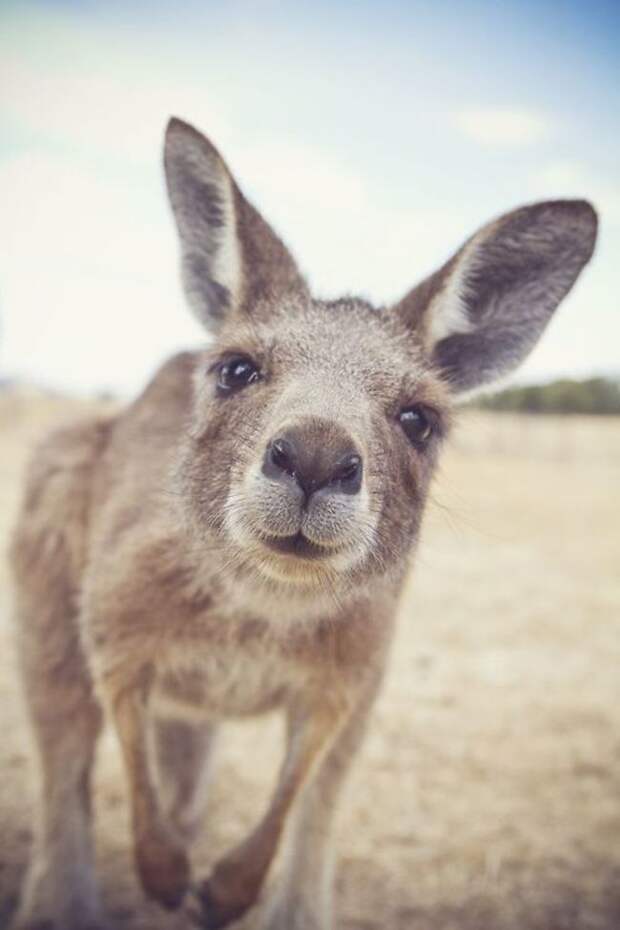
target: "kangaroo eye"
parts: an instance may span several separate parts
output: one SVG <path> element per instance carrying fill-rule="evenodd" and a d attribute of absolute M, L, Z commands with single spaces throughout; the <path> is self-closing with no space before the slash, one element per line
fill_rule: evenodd
<path fill-rule="evenodd" d="M 258 367 L 250 358 L 243 356 L 236 356 L 228 359 L 220 365 L 217 386 L 218 394 L 229 394 L 239 390 L 260 379 L 260 372 Z"/>
<path fill-rule="evenodd" d="M 435 427 L 434 419 L 431 411 L 421 405 L 414 405 L 401 410 L 398 417 L 400 423 L 409 440 L 416 446 L 424 446 L 431 437 L 434 431 Z"/>

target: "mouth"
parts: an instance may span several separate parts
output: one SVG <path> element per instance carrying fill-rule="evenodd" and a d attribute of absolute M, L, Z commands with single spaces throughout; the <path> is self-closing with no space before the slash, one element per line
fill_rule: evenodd
<path fill-rule="evenodd" d="M 291 536 L 279 537 L 272 536 L 262 539 L 265 546 L 277 553 L 305 559 L 321 559 L 333 554 L 336 550 L 327 548 L 317 544 L 308 539 L 300 530 L 299 532 Z"/>

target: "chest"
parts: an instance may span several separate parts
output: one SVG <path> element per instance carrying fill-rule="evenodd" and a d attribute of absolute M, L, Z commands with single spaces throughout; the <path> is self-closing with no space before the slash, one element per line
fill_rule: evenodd
<path fill-rule="evenodd" d="M 157 714 L 178 717 L 218 719 L 256 715 L 299 699 L 320 700 L 326 693 L 355 690 L 381 656 L 387 627 L 374 612 L 355 610 L 337 617 L 307 616 L 291 598 L 279 600 L 280 612 L 259 597 L 245 598 L 243 590 L 227 590 L 216 579 L 181 570 L 162 557 L 149 575 L 127 570 L 115 587 L 114 605 L 87 586 L 82 617 L 82 630 L 96 680 L 110 676 L 125 680 L 148 676 L 151 706 Z"/>
<path fill-rule="evenodd" d="M 167 716 L 220 719 L 260 714 L 286 703 L 298 692 L 311 687 L 318 673 L 308 657 L 283 648 L 266 633 L 250 624 L 234 626 L 229 623 L 223 634 L 199 637 L 177 637 L 160 652 L 154 663 L 153 705 L 157 713 Z"/>

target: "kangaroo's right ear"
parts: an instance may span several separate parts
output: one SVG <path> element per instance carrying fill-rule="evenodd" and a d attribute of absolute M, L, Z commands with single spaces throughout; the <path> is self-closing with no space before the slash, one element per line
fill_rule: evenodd
<path fill-rule="evenodd" d="M 561 200 L 536 203 L 511 211 L 483 227 L 438 271 L 408 293 L 395 309 L 407 326 L 418 333 L 432 363 L 456 393 L 469 392 L 512 371 L 525 359 L 536 343 L 559 303 L 565 297 L 592 256 L 597 234 L 597 215 L 589 202 L 578 200 Z"/>
<path fill-rule="evenodd" d="M 238 310 L 249 311 L 260 300 L 277 300 L 288 292 L 306 292 L 306 286 L 288 250 L 240 191 L 220 154 L 208 139 L 188 124 L 172 117 L 166 130 L 164 164 L 168 192 L 180 239 L 184 290 L 194 313 L 210 331 L 217 331 L 225 317 Z"/>

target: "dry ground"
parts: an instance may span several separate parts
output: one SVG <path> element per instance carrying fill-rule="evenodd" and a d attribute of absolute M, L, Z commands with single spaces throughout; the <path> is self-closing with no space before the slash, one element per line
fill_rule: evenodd
<path fill-rule="evenodd" d="M 620 925 L 620 427 L 619 421 L 535 419 L 465 413 L 438 478 L 414 577 L 405 596 L 389 679 L 375 714 L 371 734 L 351 783 L 341 821 L 337 904 L 342 930 L 616 930 Z M 3 736 L 0 751 L 0 927 L 8 920 L 28 854 L 31 802 L 26 739 L 10 642 L 6 571 L 1 567 L 0 696 Z M 278 756 L 278 721 L 231 725 L 223 745 L 206 838 L 196 850 L 197 865 L 205 872 L 216 855 L 254 821 L 270 787 Z M 182 926 L 142 900 L 130 868 L 124 786 L 115 742 L 109 734 L 102 744 L 97 778 L 98 844 L 105 896 L 117 930 L 176 930 Z M 34 435 L 69 409 L 66 402 L 0 395 L 0 532 L 4 542 L 15 504 L 23 456 Z"/>

